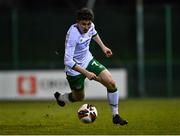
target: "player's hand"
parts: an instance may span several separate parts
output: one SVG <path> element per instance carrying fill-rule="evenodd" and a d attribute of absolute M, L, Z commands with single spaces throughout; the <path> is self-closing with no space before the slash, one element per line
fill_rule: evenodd
<path fill-rule="evenodd" d="M 111 50 L 112 49 L 107 48 L 109 47 L 104 47 L 103 50 L 104 54 L 105 52 L 106 57 L 111 57 L 113 54 Z"/>
<path fill-rule="evenodd" d="M 99 78 L 96 76 L 97 75 L 92 72 L 88 72 L 90 71 L 86 72 L 86 75 L 85 76 L 90 80 L 97 80 Z"/>

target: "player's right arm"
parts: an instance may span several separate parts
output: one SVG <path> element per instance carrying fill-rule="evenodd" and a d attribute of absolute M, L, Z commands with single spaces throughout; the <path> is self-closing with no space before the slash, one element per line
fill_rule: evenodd
<path fill-rule="evenodd" d="M 89 80 L 97 80 L 98 76 L 97 78 L 96 74 L 94 74 L 94 73 L 87 70 L 81 67 L 77 64 L 74 64 L 76 65 L 72 68 L 75 70 L 87 77 Z"/>
<path fill-rule="evenodd" d="M 70 68 L 72 68 L 75 64 L 74 60 L 73 59 L 75 49 L 76 43 L 75 37 L 74 39 L 70 34 L 68 34 L 66 35 L 65 48 L 64 61 L 64 65 Z"/>
<path fill-rule="evenodd" d="M 89 80 L 96 79 L 97 77 L 93 72 L 89 72 L 89 71 L 83 68 L 79 65 L 73 60 L 75 49 L 77 43 L 77 39 L 79 39 L 75 36 L 78 35 L 72 32 L 68 32 L 66 36 L 65 47 L 64 63 L 65 65 L 66 66 L 76 71 L 77 71 L 87 77 Z"/>

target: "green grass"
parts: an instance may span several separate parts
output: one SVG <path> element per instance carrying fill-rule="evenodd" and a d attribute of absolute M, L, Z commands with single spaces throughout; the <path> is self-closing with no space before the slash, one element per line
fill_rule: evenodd
<path fill-rule="evenodd" d="M 111 112 L 110 107 L 106 101 L 87 101 L 65 105 L 67 106 L 63 108 L 58 107 L 55 101 L 26 102 L 20 102 L 12 101 L 10 102 L 0 101 L 0 135 L 5 134 L 17 134 L 15 135 L 24 134 L 32 134 L 34 135 L 39 134 L 43 134 L 51 135 L 55 134 L 60 135 L 66 135 L 70 134 L 77 135 L 84 135 L 88 134 L 91 135 L 96 134 L 101 135 L 106 134 L 111 135 L 116 134 L 121 135 L 130 134 L 128 135 L 135 134 L 142 135 L 146 134 L 151 135 L 155 134 L 162 135 L 171 135 L 180 134 L 180 99 L 127 99 L 129 100 L 120 101 L 120 106 L 119 108 L 122 116 L 128 119 L 129 123 L 127 126 L 112 125 Z M 77 110 L 79 106 L 84 103 L 89 103 L 95 105 L 98 111 L 98 118 L 94 123 L 90 124 L 84 124 L 79 121 L 77 117 Z"/>

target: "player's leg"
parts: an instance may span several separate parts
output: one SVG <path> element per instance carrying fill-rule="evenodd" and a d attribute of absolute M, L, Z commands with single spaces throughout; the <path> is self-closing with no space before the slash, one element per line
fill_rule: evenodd
<path fill-rule="evenodd" d="M 114 115 L 119 114 L 118 109 L 119 96 L 119 92 L 116 87 L 115 82 L 112 78 L 112 76 L 108 70 L 107 69 L 103 71 L 98 75 L 98 82 L 99 82 L 104 85 L 107 89 L 107 95 L 109 103 L 110 104 L 112 108 L 112 112 L 113 116 L 116 116 Z"/>
<path fill-rule="evenodd" d="M 104 85 L 107 89 L 107 93 L 109 104 L 110 104 L 112 108 L 113 122 L 113 123 L 118 124 L 119 124 L 123 125 L 128 123 L 127 121 L 122 119 L 119 115 L 118 110 L 119 94 L 118 90 L 117 90 L 115 81 L 113 79 L 111 74 L 102 64 L 97 61 L 98 60 L 92 59 L 87 68 L 87 70 L 88 70 L 95 73 L 98 77 L 97 81 Z"/>
<path fill-rule="evenodd" d="M 72 102 L 83 101 L 84 99 L 84 83 L 85 77 L 82 75 L 78 75 L 76 76 L 67 76 L 67 79 L 71 89 L 71 92 L 70 93 L 66 93 L 62 94 L 58 92 L 55 92 L 54 96 L 55 96 L 57 102 L 60 106 L 64 106 L 66 104 L 64 103 Z"/>
<path fill-rule="evenodd" d="M 63 106 L 61 107 L 65 106 L 65 103 L 73 102 L 82 101 L 84 100 L 84 90 L 80 90 L 76 91 L 77 90 L 72 90 L 72 92 L 70 93 L 66 93 L 62 94 L 58 92 L 55 92 L 54 95 L 55 99 L 56 98 L 58 105 Z"/>
<path fill-rule="evenodd" d="M 128 121 L 123 119 L 119 116 L 118 108 L 119 98 L 119 92 L 116 87 L 115 81 L 114 81 L 110 72 L 106 69 L 104 70 L 98 75 L 98 79 L 97 81 L 103 84 L 107 89 L 107 94 L 109 103 L 112 109 L 113 121 L 114 124 L 118 124 L 123 125 L 128 124 Z"/>

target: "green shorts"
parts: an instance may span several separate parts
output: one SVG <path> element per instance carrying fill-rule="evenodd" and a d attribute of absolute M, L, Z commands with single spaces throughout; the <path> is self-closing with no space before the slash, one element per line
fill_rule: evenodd
<path fill-rule="evenodd" d="M 86 77 L 84 75 L 80 74 L 76 76 L 71 76 L 67 75 L 67 77 L 66 77 L 70 86 L 71 89 L 75 91 L 80 91 L 84 89 L 84 82 Z M 95 59 L 92 59 L 89 63 L 86 69 L 89 71 L 94 73 L 98 76 L 102 71 L 106 69 L 105 66 L 104 66 Z"/>

